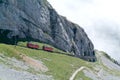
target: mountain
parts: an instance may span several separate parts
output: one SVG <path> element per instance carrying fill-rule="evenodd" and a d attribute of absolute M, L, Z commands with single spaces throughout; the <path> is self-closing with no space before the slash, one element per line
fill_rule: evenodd
<path fill-rule="evenodd" d="M 88 37 L 84 30 L 79 26 L 78 25 L 71 22 L 64 17 L 59 15 L 46 0 L 0 0 L 0 42 L 3 43 L 12 44 L 16 44 L 16 42 L 23 41 L 32 41 L 41 42 L 52 45 L 57 48 L 64 51 L 74 55 L 74 56 L 78 57 L 91 61 L 96 61 L 96 59 L 94 51 L 94 47 L 91 41 Z"/>
<path fill-rule="evenodd" d="M 55 53 L 48 52 L 41 50 L 30 49 L 25 47 L 26 43 L 27 42 L 19 42 L 17 46 L 5 44 L 0 44 L 0 80 L 72 80 L 72 76 L 76 71 L 81 70 L 75 75 L 74 80 L 119 80 L 120 78 L 120 66 L 119 66 L 113 62 L 113 60 L 105 53 L 101 51 L 97 51 L 96 49 L 95 53 L 97 57 L 97 61 L 93 63 L 94 62 L 88 62 L 78 58 L 70 56 L 57 53 L 53 52 Z M 40 46 L 45 45 L 47 45 L 48 44 L 38 43 Z M 61 51 L 53 47 L 55 51 Z M 69 53 L 64 53 L 67 54 Z"/>
<path fill-rule="evenodd" d="M 107 54 L 101 51 L 94 50 L 94 47 L 91 41 L 88 37 L 83 28 L 82 28 L 76 24 L 71 22 L 64 17 L 59 15 L 46 0 L 0 0 L 0 80 L 119 80 L 120 78 L 120 66 L 116 60 L 110 58 Z M 39 45 L 39 49 L 31 49 L 25 46 L 29 42 Z M 43 46 L 47 46 L 52 48 L 54 52 L 48 52 L 43 50 L 42 48 Z M 81 60 L 84 59 L 88 61 Z"/>

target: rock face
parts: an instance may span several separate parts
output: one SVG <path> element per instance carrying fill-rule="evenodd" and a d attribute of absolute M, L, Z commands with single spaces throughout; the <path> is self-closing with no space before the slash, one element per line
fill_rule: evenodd
<path fill-rule="evenodd" d="M 36 41 L 46 43 L 54 46 L 64 51 L 69 52 L 77 57 L 84 58 L 82 59 L 87 59 L 91 60 L 91 58 L 95 60 L 94 48 L 92 43 L 82 28 L 76 24 L 73 23 L 69 21 L 64 17 L 57 14 L 57 13 L 52 7 L 46 0 L 0 0 L 0 42 L 9 43 L 14 43 L 15 39 L 13 38 L 17 37 L 17 41 L 23 40 L 22 41 L 28 40 L 31 41 Z"/>

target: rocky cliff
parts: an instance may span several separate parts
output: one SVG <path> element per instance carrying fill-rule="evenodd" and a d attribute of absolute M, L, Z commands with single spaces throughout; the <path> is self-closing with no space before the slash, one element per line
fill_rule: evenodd
<path fill-rule="evenodd" d="M 46 0 L 0 0 L 0 42 L 9 43 L 13 43 L 16 41 L 21 41 L 19 40 L 26 41 L 36 41 L 46 43 L 54 46 L 64 51 L 69 52 L 72 54 L 73 54 L 78 57 L 83 58 L 85 56 L 84 58 L 91 58 L 91 57 L 88 56 L 92 56 L 93 59 L 94 57 L 95 59 L 94 48 L 92 43 L 82 28 L 76 24 L 73 23 L 69 21 L 64 17 L 59 15 L 58 14 Z"/>

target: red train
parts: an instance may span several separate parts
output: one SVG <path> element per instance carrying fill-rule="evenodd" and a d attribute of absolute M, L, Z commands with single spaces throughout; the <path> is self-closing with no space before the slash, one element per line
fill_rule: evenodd
<path fill-rule="evenodd" d="M 39 45 L 30 43 L 27 43 L 27 47 L 30 48 L 35 49 L 39 49 Z M 46 51 L 53 52 L 53 48 L 51 47 L 44 46 L 43 45 L 42 50 Z"/>
<path fill-rule="evenodd" d="M 27 47 L 30 48 L 35 49 L 39 49 L 39 45 L 34 44 L 30 43 L 27 43 Z"/>
<path fill-rule="evenodd" d="M 45 51 L 53 52 L 53 48 L 51 47 L 43 46 L 42 50 L 43 49 Z"/>

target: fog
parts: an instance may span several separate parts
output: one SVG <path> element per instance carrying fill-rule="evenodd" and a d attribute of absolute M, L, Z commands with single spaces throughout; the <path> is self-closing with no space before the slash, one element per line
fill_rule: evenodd
<path fill-rule="evenodd" d="M 68 19 L 75 23 L 79 24 L 80 26 L 84 28 L 87 33 L 89 37 L 92 41 L 95 47 L 95 49 L 101 50 L 106 52 L 113 58 L 120 61 L 120 28 L 120 4 L 120 0 L 48 0 L 60 15 L 66 16 L 67 18 Z"/>

